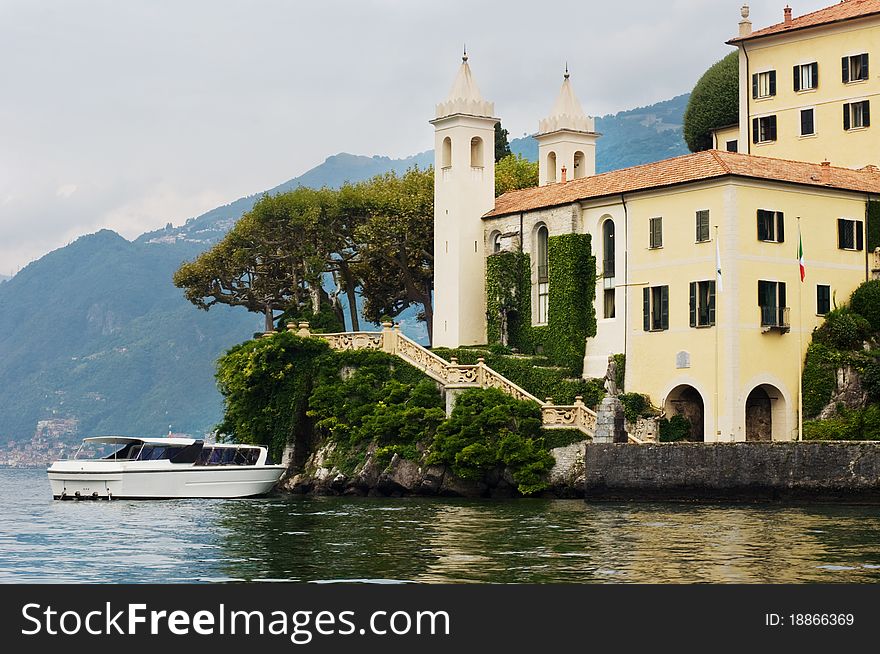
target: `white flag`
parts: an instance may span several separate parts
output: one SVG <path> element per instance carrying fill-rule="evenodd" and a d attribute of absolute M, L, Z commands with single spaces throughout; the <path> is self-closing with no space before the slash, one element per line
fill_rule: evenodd
<path fill-rule="evenodd" d="M 716 231 L 716 293 L 722 292 L 723 288 L 723 283 L 721 263 L 720 254 L 720 249 L 718 237 Z"/>

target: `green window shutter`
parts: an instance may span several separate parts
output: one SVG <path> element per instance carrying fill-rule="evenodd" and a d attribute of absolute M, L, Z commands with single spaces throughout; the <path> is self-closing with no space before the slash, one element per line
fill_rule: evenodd
<path fill-rule="evenodd" d="M 758 74 L 752 74 L 752 88 L 753 100 L 758 98 L 759 89 L 758 78 L 759 80 Z"/>
<path fill-rule="evenodd" d="M 661 328 L 665 330 L 669 328 L 669 311 L 668 286 L 663 286 L 661 289 Z"/>
<path fill-rule="evenodd" d="M 844 130 L 849 130 L 851 127 L 851 120 L 850 103 L 843 104 L 843 126 Z"/>
<path fill-rule="evenodd" d="M 870 101 L 866 99 L 863 103 L 863 126 L 866 127 L 870 126 Z"/>
<path fill-rule="evenodd" d="M 769 96 L 776 96 L 776 71 L 769 71 Z"/>
<path fill-rule="evenodd" d="M 769 131 L 768 140 L 773 141 L 777 141 L 777 118 L 775 115 L 768 117 Z"/>
<path fill-rule="evenodd" d="M 801 89 L 800 80 L 800 72 L 801 66 L 794 66 L 793 71 L 793 83 L 794 91 L 798 93 Z"/>
<path fill-rule="evenodd" d="M 818 63 L 813 63 L 812 65 L 813 81 L 813 88 L 818 88 L 819 82 L 819 78 Z"/>
<path fill-rule="evenodd" d="M 864 234 L 863 221 L 854 221 L 855 232 L 856 240 L 856 250 L 861 251 L 864 249 Z"/>
<path fill-rule="evenodd" d="M 689 286 L 689 298 L 690 320 L 690 327 L 697 327 L 697 282 L 691 282 Z"/>
<path fill-rule="evenodd" d="M 643 309 L 644 313 L 643 326 L 645 332 L 650 331 L 650 288 L 646 286 L 643 290 Z"/>
<path fill-rule="evenodd" d="M 849 83 L 850 79 L 849 74 L 849 57 L 842 57 L 842 83 Z"/>
<path fill-rule="evenodd" d="M 708 308 L 709 320 L 709 325 L 715 325 L 716 305 L 715 303 L 716 283 L 715 281 L 709 281 L 709 304 Z"/>
<path fill-rule="evenodd" d="M 752 122 L 752 129 L 753 143 L 758 144 L 760 137 L 760 127 L 758 118 L 754 118 Z"/>
<path fill-rule="evenodd" d="M 776 212 L 776 241 L 781 243 L 784 242 L 784 216 L 783 212 Z"/>
<path fill-rule="evenodd" d="M 861 55 L 861 74 L 860 79 L 868 79 L 869 75 L 869 56 L 866 52 L 865 54 Z"/>
<path fill-rule="evenodd" d="M 846 225 L 848 221 L 839 218 L 837 222 L 838 226 L 838 249 L 845 249 L 847 244 L 846 233 Z"/>
<path fill-rule="evenodd" d="M 778 297 L 779 303 L 778 305 L 780 309 L 787 307 L 786 298 L 786 284 L 783 282 L 778 282 Z"/>
<path fill-rule="evenodd" d="M 769 240 L 768 226 L 768 222 L 766 218 L 766 210 L 757 210 L 757 236 L 758 240 L 763 241 Z"/>

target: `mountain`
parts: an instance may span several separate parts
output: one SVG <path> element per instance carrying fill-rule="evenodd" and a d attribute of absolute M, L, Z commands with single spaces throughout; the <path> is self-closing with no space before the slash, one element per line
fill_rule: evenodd
<path fill-rule="evenodd" d="M 2 283 L 10 279 L 11 279 L 11 277 L 1 274 L 0 275 L 0 283 Z"/>
<path fill-rule="evenodd" d="M 217 208 L 180 225 L 149 232 L 131 242 L 108 230 L 84 237 L 37 260 L 0 285 L 0 442 L 29 440 L 40 423 L 39 435 L 120 433 L 153 436 L 173 431 L 194 434 L 209 432 L 220 419 L 222 404 L 213 376 L 217 356 L 261 328 L 261 318 L 240 309 L 216 306 L 209 312 L 199 311 L 185 300 L 170 278 L 181 262 L 192 259 L 218 240 L 264 194 L 258 193 Z M 687 95 L 666 102 L 597 119 L 597 129 L 604 134 L 597 146 L 597 167 L 600 172 L 686 153 L 680 130 Z M 432 151 L 401 159 L 338 154 L 302 175 L 266 191 L 273 194 L 300 186 L 338 186 L 345 181 L 359 181 L 390 170 L 401 172 L 414 165 L 427 166 L 434 160 Z M 512 150 L 535 160 L 538 147 L 532 137 L 511 141 Z M 419 337 L 425 328 L 415 323 L 413 310 L 402 315 L 407 333 Z"/>

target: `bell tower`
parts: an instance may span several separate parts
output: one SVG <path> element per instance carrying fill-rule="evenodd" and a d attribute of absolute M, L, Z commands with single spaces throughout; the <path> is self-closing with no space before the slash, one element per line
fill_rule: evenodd
<path fill-rule="evenodd" d="M 486 343 L 485 240 L 481 217 L 495 206 L 494 148 L 495 128 L 494 104 L 483 100 L 470 69 L 465 51 L 457 76 L 447 99 L 436 106 L 436 117 L 429 122 L 435 127 L 434 202 L 434 293 L 433 346 L 452 348 Z"/>
<path fill-rule="evenodd" d="M 563 83 L 559 95 L 549 116 L 539 122 L 538 132 L 535 136 L 539 146 L 539 186 L 595 175 L 595 157 L 596 141 L 600 135 L 595 130 L 594 118 L 587 116 L 572 89 L 568 67 L 566 66 Z"/>

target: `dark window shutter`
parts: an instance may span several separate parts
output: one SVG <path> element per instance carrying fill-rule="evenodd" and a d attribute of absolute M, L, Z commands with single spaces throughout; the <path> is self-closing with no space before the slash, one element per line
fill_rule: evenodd
<path fill-rule="evenodd" d="M 870 101 L 867 100 L 863 102 L 863 126 L 866 127 L 870 126 Z"/>
<path fill-rule="evenodd" d="M 866 52 L 865 54 L 861 55 L 861 74 L 860 79 L 868 79 L 869 75 L 869 57 Z"/>
<path fill-rule="evenodd" d="M 856 250 L 861 251 L 864 249 L 864 240 L 863 225 L 863 221 L 854 221 L 855 234 L 856 246 Z"/>
<path fill-rule="evenodd" d="M 765 211 L 759 209 L 757 213 L 757 238 L 761 241 L 765 241 L 769 239 L 769 235 L 767 233 L 767 222 L 765 219 Z"/>
<path fill-rule="evenodd" d="M 793 81 L 794 91 L 797 92 L 801 90 L 800 77 L 801 66 L 794 66 L 793 71 Z"/>
<path fill-rule="evenodd" d="M 759 119 L 754 117 L 752 125 L 753 139 L 753 143 L 759 143 Z"/>
<path fill-rule="evenodd" d="M 776 96 L 776 71 L 769 71 L 769 96 Z"/>
<path fill-rule="evenodd" d="M 768 140 L 773 141 L 777 140 L 777 118 L 775 115 L 768 117 L 769 129 Z"/>
<path fill-rule="evenodd" d="M 778 282 L 778 307 L 781 309 L 787 307 L 786 298 L 786 286 L 785 282 Z"/>
<path fill-rule="evenodd" d="M 850 79 L 849 74 L 849 57 L 842 57 L 842 79 L 843 83 L 849 83 Z"/>
<path fill-rule="evenodd" d="M 851 127 L 850 104 L 843 104 L 843 122 L 844 130 L 849 130 Z"/>
<path fill-rule="evenodd" d="M 801 110 L 801 135 L 805 135 L 811 133 L 808 131 L 808 116 L 809 110 Z"/>
<path fill-rule="evenodd" d="M 847 241 L 846 236 L 846 226 L 848 222 L 842 219 L 838 219 L 837 223 L 838 227 L 838 249 L 844 249 L 846 245 Z"/>
<path fill-rule="evenodd" d="M 689 313 L 690 327 L 696 327 L 697 323 L 697 282 L 691 282 L 689 286 Z"/>
<path fill-rule="evenodd" d="M 752 88 L 753 100 L 758 98 L 759 89 L 758 78 L 758 74 L 753 74 L 752 79 Z"/>
<path fill-rule="evenodd" d="M 646 287 L 643 290 L 643 309 L 644 313 L 643 324 L 644 331 L 650 331 L 650 288 Z"/>
<path fill-rule="evenodd" d="M 665 330 L 669 328 L 669 311 L 668 290 L 668 286 L 663 286 L 661 289 L 661 328 Z"/>
<path fill-rule="evenodd" d="M 784 214 L 781 212 L 776 212 L 776 225 L 777 231 L 775 240 L 778 242 L 784 242 Z"/>
<path fill-rule="evenodd" d="M 813 88 L 818 88 L 819 82 L 819 74 L 818 69 L 819 71 L 818 63 L 812 63 L 813 83 Z"/>
<path fill-rule="evenodd" d="M 716 281 L 709 281 L 709 304 L 708 308 L 709 320 L 709 325 L 715 325 L 715 319 L 716 303 L 715 305 Z"/>

